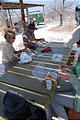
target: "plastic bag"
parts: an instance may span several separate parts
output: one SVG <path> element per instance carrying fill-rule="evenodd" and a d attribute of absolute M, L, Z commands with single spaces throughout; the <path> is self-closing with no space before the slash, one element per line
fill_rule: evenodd
<path fill-rule="evenodd" d="M 42 63 L 38 63 L 34 69 L 33 68 L 32 75 L 35 76 L 41 83 L 43 80 L 44 79 L 50 75 L 51 75 L 52 78 L 57 79 L 58 76 L 57 75 L 58 71 L 52 69 L 48 70 L 50 69 L 45 69 L 46 65 Z"/>
<path fill-rule="evenodd" d="M 49 70 L 46 70 L 44 67 L 46 66 L 44 64 L 40 63 L 39 64 L 38 63 L 34 69 L 33 68 L 32 75 L 35 76 L 41 83 L 43 78 L 44 80 L 46 76 L 47 75 Z"/>
<path fill-rule="evenodd" d="M 20 64 L 30 62 L 32 61 L 32 57 L 27 54 L 26 52 L 22 52 L 20 56 L 20 61 L 18 63 Z"/>
<path fill-rule="evenodd" d="M 49 42 L 41 40 L 36 43 L 41 47 L 45 47 L 48 43 Z"/>
<path fill-rule="evenodd" d="M 53 62 L 62 62 L 63 56 L 64 55 L 56 53 L 54 54 L 53 54 L 52 58 Z"/>
<path fill-rule="evenodd" d="M 0 78 L 4 73 L 5 75 L 5 68 L 4 64 L 0 64 Z"/>
<path fill-rule="evenodd" d="M 39 57 L 43 55 L 38 51 L 31 51 L 30 54 L 31 57 Z"/>

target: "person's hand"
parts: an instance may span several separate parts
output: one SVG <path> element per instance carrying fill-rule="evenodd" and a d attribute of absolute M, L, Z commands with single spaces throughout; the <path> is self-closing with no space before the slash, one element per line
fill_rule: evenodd
<path fill-rule="evenodd" d="M 25 48 L 20 51 L 22 52 L 27 52 L 29 55 L 29 50 L 26 48 Z"/>
<path fill-rule="evenodd" d="M 78 57 L 77 64 L 80 60 L 80 54 Z"/>
<path fill-rule="evenodd" d="M 71 75 L 67 73 L 59 72 L 59 77 L 64 80 L 68 80 L 69 79 Z"/>
<path fill-rule="evenodd" d="M 69 67 L 65 64 L 61 64 L 61 66 L 60 64 L 61 70 L 66 71 L 70 71 Z"/>
<path fill-rule="evenodd" d="M 10 61 L 11 62 L 16 61 L 14 60 L 19 60 L 20 59 L 19 54 L 15 56 L 14 54 L 14 57 L 11 58 Z"/>
<path fill-rule="evenodd" d="M 8 68 L 5 68 L 5 72 L 9 71 L 8 70 Z"/>
<path fill-rule="evenodd" d="M 38 42 L 39 41 L 35 40 L 30 42 L 32 43 L 30 44 L 34 43 L 34 44 Z"/>
<path fill-rule="evenodd" d="M 19 53 L 16 57 L 15 55 L 16 60 L 18 60 L 19 62 L 20 58 L 20 57 Z"/>
<path fill-rule="evenodd" d="M 27 48 L 26 50 L 27 54 L 29 54 L 29 50 Z"/>
<path fill-rule="evenodd" d="M 40 38 L 40 40 L 45 41 L 45 39 L 44 38 Z"/>
<path fill-rule="evenodd" d="M 21 52 L 25 52 L 26 50 L 26 48 L 25 48 L 21 50 Z"/>

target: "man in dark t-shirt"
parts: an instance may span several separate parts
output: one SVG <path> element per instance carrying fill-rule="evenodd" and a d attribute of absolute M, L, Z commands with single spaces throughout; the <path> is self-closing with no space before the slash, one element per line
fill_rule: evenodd
<path fill-rule="evenodd" d="M 43 38 L 37 39 L 35 38 L 34 31 L 38 29 L 36 28 L 34 23 L 32 23 L 27 26 L 27 30 L 25 31 L 24 32 L 22 36 L 23 38 L 24 46 L 30 49 L 36 49 L 37 46 L 36 45 L 38 41 L 43 40 L 44 42 L 44 39 Z"/>

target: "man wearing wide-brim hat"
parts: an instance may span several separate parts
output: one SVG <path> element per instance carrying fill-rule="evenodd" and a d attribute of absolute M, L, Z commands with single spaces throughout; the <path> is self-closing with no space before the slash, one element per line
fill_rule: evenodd
<path fill-rule="evenodd" d="M 24 46 L 30 49 L 36 49 L 36 45 L 38 41 L 43 40 L 45 40 L 43 38 L 39 39 L 36 39 L 34 33 L 35 29 L 36 30 L 38 29 L 36 28 L 34 23 L 32 23 L 27 26 L 27 30 L 25 31 L 24 32 L 22 36 L 23 38 Z"/>

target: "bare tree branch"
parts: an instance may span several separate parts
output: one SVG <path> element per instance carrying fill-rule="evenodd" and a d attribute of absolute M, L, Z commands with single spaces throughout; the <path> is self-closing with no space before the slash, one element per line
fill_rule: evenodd
<path fill-rule="evenodd" d="M 57 9 L 53 8 L 51 8 L 59 14 L 61 14 Z"/>
<path fill-rule="evenodd" d="M 64 6 L 64 10 L 69 9 L 73 8 L 71 7 L 77 4 L 76 3 L 76 2 L 67 2 Z"/>

